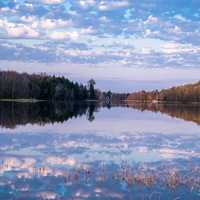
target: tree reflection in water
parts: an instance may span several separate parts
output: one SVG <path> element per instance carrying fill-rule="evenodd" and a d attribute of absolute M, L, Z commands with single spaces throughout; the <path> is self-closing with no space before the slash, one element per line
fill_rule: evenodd
<path fill-rule="evenodd" d="M 199 125 L 200 123 L 200 106 L 198 105 L 173 104 L 161 103 L 156 104 L 154 103 L 136 102 L 132 101 L 116 104 L 106 104 L 94 102 L 50 102 L 47 101 L 43 102 L 31 103 L 9 102 L 0 102 L 0 126 L 7 128 L 14 128 L 18 125 L 24 125 L 28 123 L 32 124 L 36 124 L 43 125 L 47 123 L 63 122 L 74 117 L 76 118 L 85 115 L 89 121 L 95 120 L 95 114 L 101 107 L 105 107 L 111 109 L 114 107 L 128 107 L 143 111 L 148 110 L 146 111 L 159 112 L 174 117 L 194 122 Z"/>
<path fill-rule="evenodd" d="M 76 118 L 87 114 L 87 118 L 90 122 L 94 120 L 94 112 L 97 111 L 97 107 L 98 107 L 95 102 L 81 102 L 83 103 L 78 102 L 74 103 L 75 102 L 43 102 L 31 103 L 9 102 L 0 102 L 0 126 L 3 127 L 8 128 L 12 128 L 12 129 L 16 127 L 16 125 L 24 125 L 28 123 L 32 124 L 36 124 L 43 125 L 47 123 L 63 122 L 74 117 Z"/>
<path fill-rule="evenodd" d="M 199 125 L 200 125 L 200 105 L 198 104 L 190 104 L 172 103 L 155 103 L 141 102 L 129 101 L 125 104 L 129 107 L 142 111 L 147 111 L 158 112 L 169 115 L 169 116 L 181 119 L 188 121 L 194 122 Z"/>

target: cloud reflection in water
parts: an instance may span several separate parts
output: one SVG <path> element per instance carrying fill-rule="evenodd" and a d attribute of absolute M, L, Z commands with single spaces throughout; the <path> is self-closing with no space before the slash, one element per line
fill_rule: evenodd
<path fill-rule="evenodd" d="M 172 199 L 176 198 L 187 199 L 198 199 L 200 188 L 200 170 L 199 165 L 200 161 L 199 136 L 200 129 L 196 124 L 173 118 L 159 113 L 155 113 L 147 111 L 142 112 L 133 108 L 121 107 L 116 107 L 109 110 L 106 108 L 89 108 L 100 112 L 95 113 L 95 120 L 91 122 L 83 115 L 88 113 L 88 106 L 84 108 L 79 107 L 85 112 L 77 118 L 73 118 L 73 111 L 68 108 L 72 114 L 70 116 L 65 108 L 64 113 L 49 111 L 43 117 L 32 115 L 30 123 L 21 119 L 14 120 L 9 116 L 8 118 L 17 124 L 9 128 L 4 124 L 0 136 L 0 195 L 1 199 L 34 199 L 38 198 L 43 199 L 129 199 L 135 198 L 136 199 Z M 27 108 L 23 108 L 25 114 Z M 77 109 L 75 113 L 81 113 Z M 45 123 L 40 122 L 45 119 Z M 61 118 L 62 123 L 58 123 Z M 20 110 L 19 104 L 17 109 Z M 21 124 L 19 127 L 17 123 Z"/>

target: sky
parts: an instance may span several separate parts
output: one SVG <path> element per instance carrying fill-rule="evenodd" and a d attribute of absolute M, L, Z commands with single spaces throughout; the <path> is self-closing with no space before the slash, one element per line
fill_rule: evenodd
<path fill-rule="evenodd" d="M 159 89 L 180 84 L 194 82 L 200 79 L 200 0 L 0 0 L 0 70 L 13 70 L 21 72 L 36 73 L 45 72 L 49 74 L 62 75 L 75 81 L 86 83 L 91 78 L 95 79 L 97 84 L 97 88 L 104 90 L 110 90 L 120 92 L 129 92 L 144 89 L 150 90 L 155 89 Z"/>

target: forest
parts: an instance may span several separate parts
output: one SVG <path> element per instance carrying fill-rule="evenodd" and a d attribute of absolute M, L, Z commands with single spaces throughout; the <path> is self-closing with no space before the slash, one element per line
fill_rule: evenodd
<path fill-rule="evenodd" d="M 95 90 L 94 85 L 95 85 L 95 81 L 91 79 L 87 86 L 73 82 L 63 77 L 50 76 L 46 74 L 32 74 L 32 75 L 25 73 L 19 73 L 12 71 L 0 71 L 0 99 L 28 99 L 49 100 L 53 100 L 51 101 L 57 100 L 61 101 L 72 100 L 95 100 L 96 98 Z"/>
<path fill-rule="evenodd" d="M 127 100 L 131 100 L 148 101 L 156 101 L 175 102 L 179 102 L 183 103 L 192 102 L 200 102 L 200 80 L 199 82 L 192 84 L 186 84 L 181 86 L 173 87 L 172 87 L 168 89 L 164 89 L 160 91 L 156 90 L 148 92 L 149 91 L 143 91 L 132 93 L 128 95 Z"/>
<path fill-rule="evenodd" d="M 143 101 L 147 101 L 180 102 L 184 103 L 191 102 L 200 102 L 200 81 L 196 83 L 192 84 L 187 84 L 180 86 L 172 87 L 168 89 L 148 91 L 141 91 L 128 94 L 129 93 L 113 93 L 110 91 L 106 92 L 102 92 L 96 89 L 95 88 L 95 82 L 93 79 L 89 80 L 87 85 L 80 84 L 76 82 L 73 82 L 66 78 L 62 77 L 51 76 L 43 73 L 39 74 L 34 74 L 20 73 L 13 71 L 0 71 L 0 99 L 34 99 L 38 100 L 59 101 L 75 101 L 94 100 L 98 100 L 102 102 L 112 103 L 116 103 L 116 104 L 125 100 Z"/>

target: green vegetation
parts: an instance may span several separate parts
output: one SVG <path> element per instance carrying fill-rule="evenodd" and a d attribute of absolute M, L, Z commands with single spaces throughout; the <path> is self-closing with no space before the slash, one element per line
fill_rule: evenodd
<path fill-rule="evenodd" d="M 198 82 L 194 84 L 188 84 L 180 86 L 174 87 L 168 89 L 164 89 L 160 91 L 156 90 L 150 92 L 144 91 L 136 92 L 129 95 L 128 96 L 127 100 L 131 100 L 148 101 L 155 101 L 174 102 L 179 102 L 183 103 L 194 102 L 200 102 L 200 82 Z"/>
<path fill-rule="evenodd" d="M 5 100 L 13 99 L 17 101 L 23 102 L 25 101 L 34 102 L 37 100 L 50 100 L 54 101 L 55 100 L 64 101 L 69 100 L 67 101 L 82 100 L 95 100 L 96 98 L 95 88 L 94 87 L 95 83 L 92 79 L 88 83 L 88 88 L 81 84 L 75 83 L 63 77 L 49 76 L 45 74 L 36 74 L 30 75 L 26 73 L 19 73 L 12 71 L 0 71 L 0 99 Z"/>

